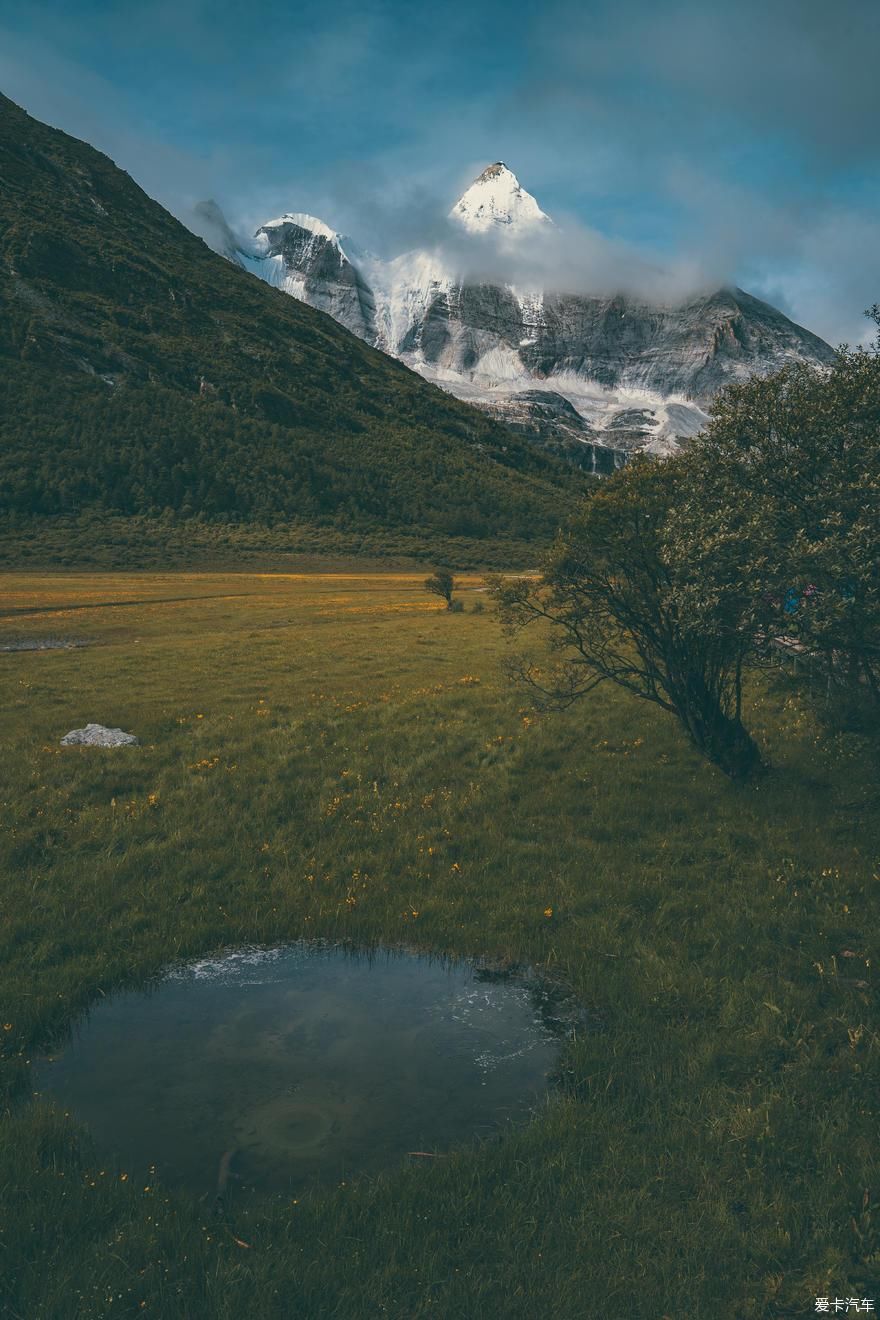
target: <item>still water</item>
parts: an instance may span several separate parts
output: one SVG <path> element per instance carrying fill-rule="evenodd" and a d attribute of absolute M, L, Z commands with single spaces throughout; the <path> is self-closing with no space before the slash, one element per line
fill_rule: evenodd
<path fill-rule="evenodd" d="M 303 942 L 278 948 L 244 950 L 171 968 L 146 991 L 122 992 L 100 1003 L 76 1029 L 68 1046 L 37 1065 L 35 1087 L 89 1127 L 99 1155 L 137 1173 L 154 1164 L 165 1183 L 186 1186 L 198 1194 L 225 1189 L 227 1171 L 253 1189 L 284 1190 L 390 1167 L 412 1152 L 436 1152 L 497 1131 L 506 1121 L 524 1118 L 545 1092 L 561 1047 L 560 1032 L 535 985 L 497 978 L 467 962 L 450 963 L 402 952 L 353 953 L 337 946 Z"/>

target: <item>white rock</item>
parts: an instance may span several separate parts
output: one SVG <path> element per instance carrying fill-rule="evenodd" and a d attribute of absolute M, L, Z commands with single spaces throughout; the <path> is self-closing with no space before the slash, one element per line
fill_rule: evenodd
<path fill-rule="evenodd" d="M 61 739 L 61 746 L 86 745 L 105 747 L 114 747 L 126 745 L 138 744 L 139 740 L 136 736 L 125 732 L 119 728 L 111 728 L 95 723 L 89 723 L 84 728 L 71 731 Z"/>

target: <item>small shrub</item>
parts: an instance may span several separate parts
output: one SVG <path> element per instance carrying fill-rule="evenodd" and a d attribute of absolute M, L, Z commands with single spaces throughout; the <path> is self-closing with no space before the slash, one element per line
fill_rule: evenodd
<path fill-rule="evenodd" d="M 462 601 L 458 599 L 453 599 L 449 604 L 448 608 L 450 612 L 464 612 L 464 605 Z"/>
<path fill-rule="evenodd" d="M 485 608 L 485 603 L 481 597 L 478 597 L 474 602 L 472 608 L 472 612 L 478 614 L 483 612 Z"/>
<path fill-rule="evenodd" d="M 425 580 L 424 586 L 427 591 L 444 599 L 448 609 L 452 609 L 453 595 L 456 586 L 453 576 L 449 571 L 442 569 L 437 569 L 432 576 Z"/>

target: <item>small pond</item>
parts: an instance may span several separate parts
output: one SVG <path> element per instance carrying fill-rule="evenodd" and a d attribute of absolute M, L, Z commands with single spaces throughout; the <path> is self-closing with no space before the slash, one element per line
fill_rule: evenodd
<path fill-rule="evenodd" d="M 145 990 L 121 992 L 100 1002 L 75 1029 L 67 1046 L 36 1064 L 35 1088 L 89 1126 L 99 1156 L 139 1173 L 154 1164 L 166 1184 L 186 1186 L 198 1195 L 227 1191 L 227 1174 L 255 1190 L 293 1190 L 313 1180 L 333 1181 L 394 1166 L 412 1152 L 443 1152 L 458 1144 L 498 1132 L 506 1121 L 524 1118 L 546 1092 L 572 1013 L 533 981 L 473 965 L 386 949 L 363 954 L 330 944 L 303 942 L 278 948 L 248 949 L 173 967 Z"/>

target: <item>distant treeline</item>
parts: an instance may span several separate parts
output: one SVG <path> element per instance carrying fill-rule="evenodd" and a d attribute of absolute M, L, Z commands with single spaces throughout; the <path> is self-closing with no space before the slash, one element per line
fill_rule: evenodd
<path fill-rule="evenodd" d="M 190 398 L 157 384 L 126 384 L 113 387 L 89 377 L 53 376 L 43 369 L 19 363 L 0 376 L 0 512 L 52 518 L 89 511 L 125 515 L 195 517 L 228 523 L 312 522 L 354 533 L 410 531 L 429 539 L 436 536 L 546 543 L 557 527 L 565 494 L 534 480 L 518 481 L 497 464 L 416 428 L 405 429 L 391 412 L 388 423 L 369 435 L 334 429 L 332 408 L 322 434 L 312 434 L 237 413 L 226 404 L 198 396 Z"/>

